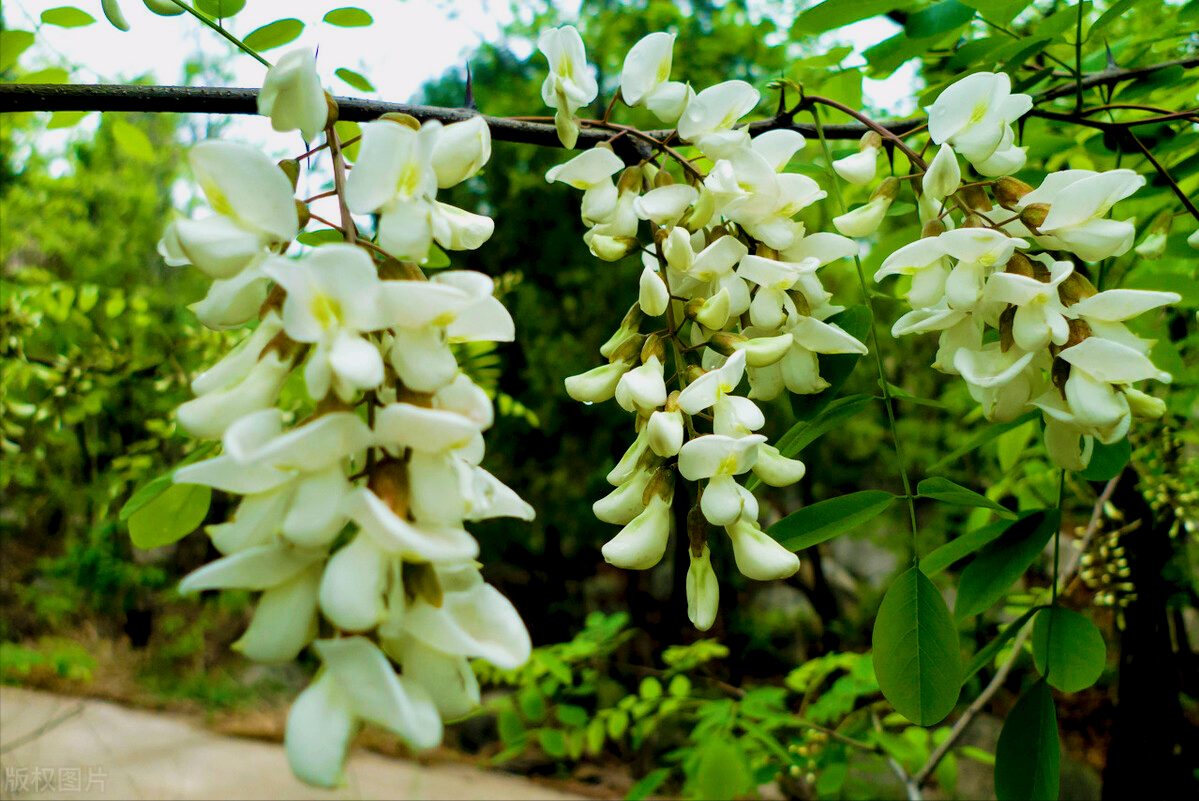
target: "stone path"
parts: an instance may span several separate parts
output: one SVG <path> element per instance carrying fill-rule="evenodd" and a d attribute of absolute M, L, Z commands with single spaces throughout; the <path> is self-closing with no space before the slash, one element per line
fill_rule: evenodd
<path fill-rule="evenodd" d="M 492 798 L 542 800 L 584 798 L 549 789 L 516 776 L 492 773 L 468 765 L 446 764 L 427 766 L 361 751 L 353 753 L 347 768 L 347 786 L 329 792 L 298 783 L 290 774 L 282 745 L 215 734 L 177 716 L 131 709 L 100 701 L 62 697 L 24 689 L 0 687 L 0 799 L 488 799 Z"/>

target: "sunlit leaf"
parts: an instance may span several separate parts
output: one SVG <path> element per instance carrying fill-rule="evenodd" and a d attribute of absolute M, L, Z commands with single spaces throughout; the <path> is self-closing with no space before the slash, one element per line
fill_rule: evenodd
<path fill-rule="evenodd" d="M 359 27 L 371 25 L 374 21 L 371 15 L 363 9 L 354 7 L 344 7 L 330 11 L 324 16 L 323 21 L 329 24 L 342 27 Z"/>
<path fill-rule="evenodd" d="M 335 75 L 354 88 L 364 92 L 374 92 L 375 89 L 368 79 L 359 73 L 345 68 L 340 68 L 335 71 Z"/>
<path fill-rule="evenodd" d="M 78 8 L 70 6 L 63 6 L 46 10 L 41 13 L 40 18 L 43 23 L 65 28 L 81 27 L 93 24 L 96 20 L 92 15 Z"/>
<path fill-rule="evenodd" d="M 246 36 L 243 40 L 246 46 L 256 51 L 263 51 L 284 45 L 295 40 L 303 31 L 304 25 L 299 19 L 287 18 L 272 22 L 256 29 Z"/>
<path fill-rule="evenodd" d="M 212 490 L 206 485 L 174 484 L 133 513 L 127 520 L 132 542 L 136 547 L 147 550 L 173 543 L 195 530 L 203 521 L 210 505 Z"/>

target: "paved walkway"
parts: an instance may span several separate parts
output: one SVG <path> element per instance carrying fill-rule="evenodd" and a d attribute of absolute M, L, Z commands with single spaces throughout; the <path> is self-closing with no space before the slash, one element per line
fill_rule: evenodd
<path fill-rule="evenodd" d="M 83 700 L 16 688 L 0 687 L 0 798 L 7 799 L 442 799 L 527 799 L 531 801 L 581 799 L 519 778 L 454 763 L 428 766 L 359 751 L 348 761 L 346 786 L 329 792 L 304 785 L 291 777 L 282 745 L 215 734 L 177 716 L 131 709 L 100 701 Z"/>

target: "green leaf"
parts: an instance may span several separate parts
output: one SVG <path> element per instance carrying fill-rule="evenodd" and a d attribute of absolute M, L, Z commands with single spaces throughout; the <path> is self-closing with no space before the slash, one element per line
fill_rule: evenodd
<path fill-rule="evenodd" d="M 0 72 L 6 71 L 17 63 L 20 55 L 34 43 L 34 36 L 32 32 L 17 30 L 0 31 Z"/>
<path fill-rule="evenodd" d="M 84 119 L 91 112 L 83 111 L 55 111 L 47 124 L 47 129 L 50 130 L 72 127 Z"/>
<path fill-rule="evenodd" d="M 1092 621 L 1076 612 L 1056 606 L 1041 610 L 1035 621 L 1032 635 L 1034 663 L 1050 685 L 1064 692 L 1076 692 L 1093 685 L 1101 676 L 1106 663 L 1106 647 L 1102 634 Z"/>
<path fill-rule="evenodd" d="M 652 771 L 633 785 L 625 796 L 625 801 L 641 801 L 649 796 L 663 784 L 672 771 L 668 768 L 660 768 Z"/>
<path fill-rule="evenodd" d="M 1055 509 L 1037 511 L 1012 523 L 1001 536 L 989 545 L 966 567 L 961 576 L 955 608 L 955 617 L 960 620 L 985 610 L 1001 599 L 1008 589 L 1028 568 L 1042 551 L 1060 525 L 1060 511 Z"/>
<path fill-rule="evenodd" d="M 434 242 L 430 247 L 426 260 L 422 265 L 423 267 L 433 269 L 449 267 L 451 263 L 447 253 Z"/>
<path fill-rule="evenodd" d="M 129 31 L 129 26 L 121 11 L 118 0 L 102 0 L 102 10 L 106 18 L 113 26 L 122 31 Z"/>
<path fill-rule="evenodd" d="M 972 553 L 1001 536 L 1013 524 L 1005 520 L 1000 520 L 979 528 L 974 529 L 944 544 L 922 558 L 920 562 L 921 569 L 930 577 L 940 572 L 958 560 Z M 1033 513 L 1026 512 L 1022 517 Z"/>
<path fill-rule="evenodd" d="M 118 518 L 122 522 L 126 520 L 134 513 L 167 490 L 173 485 L 172 477 L 174 470 L 157 477 L 138 489 L 121 508 Z"/>
<path fill-rule="evenodd" d="M 667 691 L 670 696 L 677 698 L 687 697 L 691 690 L 691 683 L 689 679 L 686 675 L 679 674 L 673 677 L 669 683 Z"/>
<path fill-rule="evenodd" d="M 560 759 L 566 756 L 567 746 L 563 733 L 559 730 L 551 728 L 543 728 L 538 730 L 538 739 L 541 747 L 549 757 Z"/>
<path fill-rule="evenodd" d="M 534 684 L 523 689 L 518 695 L 518 703 L 521 712 L 528 721 L 537 722 L 544 720 L 546 714 L 545 699 L 541 692 Z"/>
<path fill-rule="evenodd" d="M 40 16 L 42 23 L 65 28 L 81 27 L 93 24 L 96 20 L 92 15 L 78 8 L 70 6 L 62 6 L 43 11 Z"/>
<path fill-rule="evenodd" d="M 873 632 L 873 661 L 878 684 L 884 695 L 900 714 L 921 726 L 930 726 L 942 720 L 953 710 L 960 693 L 961 662 L 958 635 L 947 605 L 936 587 L 916 566 L 897 577 L 887 592 L 880 606 Z"/>
<path fill-rule="evenodd" d="M 769 534 L 789 550 L 796 551 L 811 547 L 854 529 L 886 510 L 897 497 L 891 493 L 879 490 L 865 490 L 833 498 L 803 507 L 777 522 L 767 530 Z"/>
<path fill-rule="evenodd" d="M 1039 606 L 1030 609 L 1006 627 L 991 641 L 979 651 L 963 671 L 962 681 L 963 685 L 980 670 L 992 661 L 1006 643 L 1020 631 L 1035 614 L 1043 608 Z"/>
<path fill-rule="evenodd" d="M 653 700 L 662 696 L 663 690 L 661 682 L 653 676 L 643 678 L 639 687 L 639 694 L 642 699 L 649 700 Z"/>
<path fill-rule="evenodd" d="M 136 160 L 144 162 L 153 162 L 155 157 L 152 145 L 145 132 L 124 120 L 119 119 L 112 125 L 112 133 L 118 147 L 125 153 Z"/>
<path fill-rule="evenodd" d="M 68 72 L 64 69 L 56 67 L 51 67 L 40 70 L 23 74 L 15 82 L 31 84 L 62 84 L 67 83 L 69 76 Z"/>
<path fill-rule="evenodd" d="M 808 38 L 820 33 L 842 27 L 851 23 L 881 15 L 905 5 L 904 0 L 824 0 L 826 1 L 800 14 L 793 25 L 791 31 L 792 37 Z"/>
<path fill-rule="evenodd" d="M 338 120 L 335 124 L 335 131 L 339 139 L 343 144 L 342 153 L 346 160 L 355 163 L 360 149 L 362 129 L 358 122 L 346 120 Z"/>
<path fill-rule="evenodd" d="M 627 712 L 622 709 L 612 710 L 612 713 L 607 717 L 606 726 L 606 730 L 609 737 L 614 740 L 619 739 L 628 729 L 629 720 Z"/>
<path fill-rule="evenodd" d="M 364 92 L 374 92 L 375 89 L 368 79 L 359 73 L 345 68 L 340 68 L 335 71 L 335 75 L 354 88 Z"/>
<path fill-rule="evenodd" d="M 334 229 L 321 229 L 314 231 L 306 231 L 297 236 L 297 241 L 304 245 L 315 246 L 325 243 L 340 243 L 344 241 L 344 236 L 338 231 Z"/>
<path fill-rule="evenodd" d="M 267 24 L 256 29 L 246 36 L 244 40 L 245 45 L 251 49 L 260 52 L 284 45 L 295 40 L 303 31 L 304 25 L 300 20 L 292 18 L 286 18 Z"/>
<path fill-rule="evenodd" d="M 329 24 L 341 27 L 361 27 L 371 25 L 374 20 L 368 12 L 360 8 L 354 7 L 344 7 L 330 11 L 324 16 L 323 21 Z"/>
<path fill-rule="evenodd" d="M 933 477 L 921 481 L 916 489 L 918 497 L 936 500 L 952 505 L 959 506 L 981 507 L 993 510 L 1002 517 L 1015 520 L 1017 514 L 985 496 L 961 486 L 943 477 Z"/>
<path fill-rule="evenodd" d="M 792 408 L 798 420 L 808 420 L 813 418 L 835 398 L 859 360 L 860 354 L 827 354 L 818 356 L 820 375 L 830 385 L 820 393 L 809 395 L 791 395 Z M 862 342 L 866 342 L 871 326 L 871 316 L 867 307 L 861 303 L 830 317 L 826 322 L 837 325 L 852 336 Z"/>
<path fill-rule="evenodd" d="M 909 15 L 905 24 L 905 32 L 911 39 L 929 38 L 949 31 L 964 25 L 974 17 L 974 9 L 955 0 L 943 0 L 938 3 Z"/>
<path fill-rule="evenodd" d="M 1004 433 L 1018 427 L 1031 420 L 1038 419 L 1042 413 L 1038 410 L 1032 410 L 1006 423 L 996 424 L 990 424 L 966 445 L 952 452 L 929 467 L 928 472 L 936 472 L 968 453 L 973 451 Z"/>
<path fill-rule="evenodd" d="M 507 747 L 514 747 L 523 744 L 526 738 L 525 730 L 519 716 L 513 707 L 509 706 L 500 711 L 497 718 L 497 729 L 502 743 Z"/>
<path fill-rule="evenodd" d="M 834 400 L 820 411 L 810 420 L 800 420 L 779 439 L 776 446 L 782 455 L 789 458 L 793 457 L 818 438 L 854 415 L 874 400 L 871 395 L 860 394 Z M 761 482 L 755 473 L 747 480 L 745 485 L 748 490 L 753 491 Z"/>
<path fill-rule="evenodd" d="M 599 718 L 593 718 L 586 728 L 585 738 L 587 751 L 593 756 L 598 756 L 603 747 L 605 739 L 605 723 Z"/>
<path fill-rule="evenodd" d="M 1048 684 L 1042 679 L 1033 684 L 1019 699 L 1008 715 L 1001 730 L 996 750 L 994 779 L 996 796 L 1001 801 L 1038 801 L 1042 799 L 1057 799 L 1059 790 L 1060 748 L 1054 702 Z"/>
<path fill-rule="evenodd" d="M 196 529 L 203 521 L 209 509 L 212 491 L 207 485 L 175 484 L 144 505 L 128 517 L 128 527 L 133 544 L 140 549 L 147 550 L 176 542 Z"/>
<path fill-rule="evenodd" d="M 963 4 L 976 10 L 987 19 L 993 22 L 1004 23 L 1009 21 L 1030 4 L 1031 0 L 962 0 Z"/>
<path fill-rule="evenodd" d="M 1095 442 L 1091 459 L 1086 468 L 1078 474 L 1087 481 L 1108 481 L 1120 474 L 1128 463 L 1131 455 L 1131 448 L 1127 436 L 1111 445 L 1106 445 L 1100 442 Z"/>
<path fill-rule="evenodd" d="M 194 6 L 206 15 L 214 19 L 221 19 L 233 17 L 245 7 L 245 0 L 195 0 Z"/>
<path fill-rule="evenodd" d="M 695 776 L 695 784 L 699 797 L 705 799 L 730 799 L 738 797 L 749 790 L 750 778 L 743 754 L 736 743 L 725 736 L 708 738 L 699 748 L 699 756 Z"/>
<path fill-rule="evenodd" d="M 555 714 L 559 721 L 564 725 L 572 727 L 582 727 L 586 725 L 588 721 L 588 716 L 586 710 L 578 706 L 567 704 L 560 704 L 555 707 Z"/>

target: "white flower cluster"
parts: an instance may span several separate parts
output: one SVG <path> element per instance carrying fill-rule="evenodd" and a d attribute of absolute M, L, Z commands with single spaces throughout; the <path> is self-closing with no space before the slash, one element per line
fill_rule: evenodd
<path fill-rule="evenodd" d="M 674 35 L 653 32 L 631 48 L 621 74 L 621 95 L 627 104 L 645 106 L 714 163 L 706 176 L 687 162 L 682 183 L 649 161 L 627 167 L 609 146 L 599 145 L 548 171 L 546 178 L 583 190 L 582 209 L 586 241 L 595 257 L 612 261 L 642 247 L 641 224 L 649 222 L 637 303 L 600 352 L 610 363 L 566 380 L 566 390 L 576 401 L 597 402 L 614 399 L 636 417 L 637 438 L 607 478 L 617 488 L 593 506 L 598 519 L 624 527 L 603 548 L 604 559 L 620 568 L 649 569 L 662 560 L 676 516 L 672 512 L 676 475 L 701 485 L 697 515 L 689 515 L 690 565 L 686 582 L 689 618 L 702 631 L 714 624 L 719 592 L 707 541 L 707 523 L 726 529 L 738 569 L 749 578 L 768 581 L 793 575 L 799 559 L 761 530 L 757 499 L 734 478 L 751 470 L 773 487 L 792 484 L 804 475 L 804 464 L 781 454 L 758 433 L 766 421 L 754 400 L 771 400 L 783 392 L 818 393 L 829 385 L 820 375 L 817 354 L 865 353 L 865 346 L 826 318 L 840 311 L 815 274 L 821 266 L 856 253 L 854 241 L 832 233 L 807 233 L 794 215 L 826 195 L 810 177 L 783 171 L 805 140 L 794 130 L 773 130 L 752 138 L 737 122 L 757 105 L 760 93 L 744 81 L 730 80 L 695 93 L 685 84 L 669 80 Z M 590 74 L 577 32 L 569 26 L 542 36 L 542 42 L 578 42 L 566 53 L 546 51 L 554 81 Z M 680 389 L 667 388 L 668 362 Z M 744 378 L 748 380 L 748 395 L 736 394 Z"/>
<path fill-rule="evenodd" d="M 435 192 L 477 173 L 491 153 L 488 128 L 476 120 L 445 126 L 402 119 L 369 123 L 344 195 L 351 210 L 379 213 L 378 245 L 326 244 L 294 259 L 283 256 L 308 212 L 293 196 L 295 161 L 279 166 L 247 146 L 209 141 L 194 147 L 190 159 L 215 214 L 202 220 L 179 220 L 169 227 L 160 247 L 170 264 L 192 264 L 216 279 L 208 297 L 194 308 L 214 328 L 237 327 L 257 318 L 259 324 L 233 351 L 192 383 L 197 397 L 178 409 L 180 427 L 199 437 L 221 440 L 222 455 L 177 469 L 174 481 L 208 486 L 242 496 L 231 521 L 206 529 L 223 557 L 184 578 L 182 592 L 234 587 L 261 592 L 252 621 L 236 648 L 262 662 L 289 661 L 311 643 L 324 667 L 292 707 L 285 738 L 292 769 L 303 780 L 326 787 L 340 783 L 349 741 L 364 720 L 389 728 L 416 749 L 439 743 L 444 720 L 462 717 L 479 703 L 479 689 L 467 659 L 481 657 L 502 668 L 516 668 L 530 656 L 530 637 L 513 605 L 479 575 L 478 544 L 463 522 L 503 516 L 532 519 L 534 510 L 480 465 L 494 409 L 486 392 L 459 370 L 450 343 L 512 340 L 514 322 L 494 296 L 492 279 L 472 271 L 444 271 L 427 281 L 418 266 L 434 240 L 451 249 L 475 248 L 491 235 L 491 221 L 437 202 Z M 329 125 L 326 101 L 310 50 L 283 57 L 268 75 L 259 106 L 277 128 L 312 135 Z M 316 411 L 290 428 L 275 406 L 286 378 L 299 366 Z"/>
<path fill-rule="evenodd" d="M 1145 379 L 1170 380 L 1170 375 L 1154 367 L 1148 355 L 1153 342 L 1134 336 L 1123 323 L 1138 314 L 1179 300 L 1177 293 L 1118 289 L 1099 292 L 1070 260 L 1031 250 L 1060 251 L 1089 263 L 1125 253 L 1133 246 L 1134 224 L 1104 218 L 1113 205 L 1145 184 L 1144 178 L 1125 168 L 1100 173 L 1072 169 L 1048 175 L 1037 189 L 1008 176 L 1024 165 L 1023 149 L 1011 144 L 1011 123 L 1030 106 L 1027 95 L 1010 95 L 1007 76 L 978 73 L 949 86 L 929 109 L 930 135 L 941 147 L 922 179 L 921 216 L 925 223 L 923 237 L 889 254 L 874 280 L 898 274 L 910 277 L 907 299 L 913 308 L 893 325 L 893 335 L 940 331 L 940 347 L 933 366 L 943 372 L 962 376 L 988 421 L 1005 422 L 1035 408 L 1044 414 L 1046 447 L 1052 459 L 1063 468 L 1080 471 L 1089 463 L 1095 440 L 1110 445 L 1126 436 L 1132 416 L 1158 417 L 1165 404 L 1130 385 Z M 982 186 L 963 187 L 955 151 L 962 154 L 982 175 L 998 178 Z"/>

